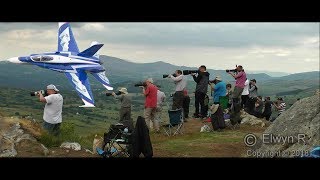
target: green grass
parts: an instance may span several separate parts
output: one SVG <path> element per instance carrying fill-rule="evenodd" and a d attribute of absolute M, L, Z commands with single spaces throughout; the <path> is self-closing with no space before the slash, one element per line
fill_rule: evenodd
<path fill-rule="evenodd" d="M 243 142 L 243 137 L 247 134 L 236 130 L 228 131 L 230 130 L 222 132 L 216 132 L 204 133 L 196 132 L 192 134 L 187 134 L 171 137 L 163 137 L 159 138 L 159 135 L 155 134 L 151 134 L 151 137 L 153 146 L 158 148 L 162 151 L 170 152 L 174 156 L 181 156 L 185 155 L 198 156 L 202 156 L 199 154 L 208 155 L 207 153 L 212 151 L 210 145 L 214 144 L 235 143 L 239 142 Z"/>

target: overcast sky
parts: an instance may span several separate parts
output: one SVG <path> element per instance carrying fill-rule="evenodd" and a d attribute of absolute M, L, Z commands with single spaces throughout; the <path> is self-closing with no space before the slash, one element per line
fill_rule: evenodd
<path fill-rule="evenodd" d="M 237 64 L 242 64 L 247 71 L 274 71 L 290 73 L 312 71 L 319 70 L 319 23 L 177 23 L 71 23 L 72 28 L 80 51 L 85 49 L 90 45 L 92 41 L 98 41 L 105 44 L 101 50 L 100 54 L 112 56 L 140 63 L 162 61 L 177 65 L 197 67 L 203 64 L 212 69 L 223 69 L 232 68 Z M 55 51 L 57 48 L 57 33 L 58 23 L 0 23 L 0 59 L 6 59 L 12 57 L 32 54 L 35 53 Z"/>

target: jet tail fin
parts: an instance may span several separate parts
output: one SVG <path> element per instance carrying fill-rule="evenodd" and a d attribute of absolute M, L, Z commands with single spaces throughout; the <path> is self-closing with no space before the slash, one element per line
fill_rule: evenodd
<path fill-rule="evenodd" d="M 78 47 L 73 34 L 71 27 L 69 23 L 59 23 L 58 38 L 58 50 L 59 52 L 64 51 L 69 51 L 78 53 L 79 51 Z"/>
<path fill-rule="evenodd" d="M 91 57 L 95 55 L 104 44 L 95 44 L 85 50 L 79 53 L 78 56 L 89 57 Z"/>

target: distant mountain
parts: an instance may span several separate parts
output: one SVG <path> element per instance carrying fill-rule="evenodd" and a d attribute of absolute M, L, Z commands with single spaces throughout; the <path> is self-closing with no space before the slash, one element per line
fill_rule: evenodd
<path fill-rule="evenodd" d="M 272 77 L 280 77 L 289 75 L 289 73 L 282 72 L 278 72 L 266 71 L 248 71 L 248 73 L 255 74 L 264 73 Z"/>
<path fill-rule="evenodd" d="M 114 57 L 101 55 L 101 60 L 106 70 L 107 76 L 114 87 L 126 86 L 132 92 L 136 92 L 140 90 L 132 85 L 149 77 L 151 77 L 160 85 L 168 89 L 173 89 L 173 83 L 169 83 L 169 79 L 163 79 L 161 75 L 174 73 L 174 71 L 178 69 L 185 70 L 195 70 L 198 68 L 194 67 L 178 66 L 160 61 L 152 63 L 136 63 Z M 37 90 L 40 88 L 45 88 L 46 84 L 53 83 L 57 85 L 62 89 L 67 90 L 73 90 L 73 89 L 64 74 L 55 72 L 35 66 L 27 65 L 20 65 L 9 63 L 4 61 L 0 61 L 0 86 L 5 87 L 23 88 Z M 311 72 L 293 74 L 281 77 L 270 77 L 267 73 L 247 74 L 248 79 L 257 79 L 257 85 L 260 87 L 259 92 L 260 95 L 267 95 L 278 94 L 282 95 L 308 91 L 312 92 L 313 89 L 319 88 L 319 71 Z M 225 82 L 233 84 L 235 80 L 223 70 L 219 70 L 207 69 L 210 74 L 210 79 L 214 79 L 219 74 Z M 89 79 L 93 89 L 103 89 L 103 87 L 89 74 Z M 189 83 L 188 88 L 193 89 L 196 83 Z M 188 80 L 192 80 L 191 76 L 188 76 Z"/>
<path fill-rule="evenodd" d="M 194 67 L 178 66 L 174 65 L 160 61 L 152 63 L 135 63 L 131 62 L 121 59 L 109 56 L 100 56 L 100 60 L 104 62 L 104 66 L 107 70 L 107 74 L 116 78 L 126 76 L 128 80 L 141 80 L 149 77 L 153 77 L 155 79 L 161 79 L 163 74 L 169 74 L 174 73 L 176 69 L 185 70 L 196 70 L 198 67 Z M 223 70 L 219 70 L 207 69 L 210 74 L 210 78 L 213 79 L 218 75 L 222 77 L 226 82 L 232 82 L 235 80 Z M 254 78 L 258 81 L 264 81 L 273 78 L 263 72 L 258 74 L 248 74 L 248 78 Z M 126 79 L 120 78 L 122 81 Z"/>

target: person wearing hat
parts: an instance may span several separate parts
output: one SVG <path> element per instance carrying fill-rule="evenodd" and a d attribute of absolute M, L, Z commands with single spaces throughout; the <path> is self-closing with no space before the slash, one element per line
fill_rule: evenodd
<path fill-rule="evenodd" d="M 221 76 L 216 76 L 215 80 L 213 81 L 215 85 L 210 84 L 211 88 L 211 89 L 213 92 L 213 96 L 214 104 L 219 104 L 220 100 L 220 97 L 225 97 L 227 93 L 226 86 L 226 85 L 222 80 Z"/>
<path fill-rule="evenodd" d="M 52 84 L 51 84 L 47 86 L 47 96 L 44 97 L 42 93 L 39 90 L 38 94 L 40 102 L 46 103 L 45 105 L 43 117 L 44 122 L 43 127 L 50 134 L 57 136 L 60 134 L 60 126 L 62 122 L 62 114 L 63 98 L 56 86 Z"/>
<path fill-rule="evenodd" d="M 131 95 L 130 97 L 126 88 L 121 88 L 119 91 L 120 95 L 115 94 L 117 93 L 112 92 L 112 94 L 115 98 L 120 100 L 121 104 L 120 110 L 119 113 L 119 122 L 124 124 L 125 121 L 131 121 L 131 106 L 132 102 Z"/>
<path fill-rule="evenodd" d="M 143 93 L 145 96 L 146 97 L 145 102 L 145 109 L 144 113 L 146 124 L 149 125 L 149 128 L 152 129 L 154 128 L 156 132 L 160 132 L 160 130 L 159 123 L 155 117 L 156 117 L 157 105 L 157 92 L 158 88 L 153 84 L 153 80 L 152 78 L 148 78 L 145 82 L 146 86 L 142 86 Z"/>

